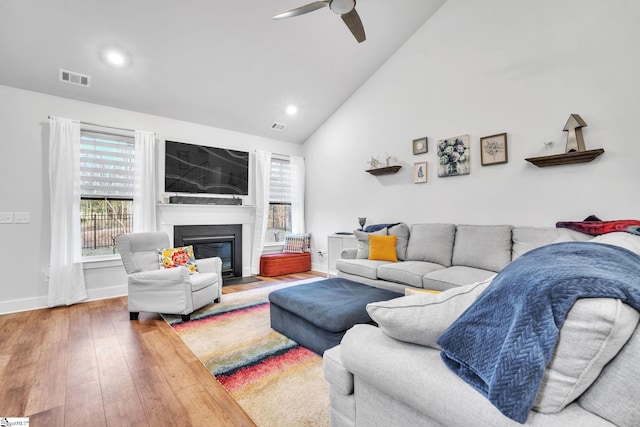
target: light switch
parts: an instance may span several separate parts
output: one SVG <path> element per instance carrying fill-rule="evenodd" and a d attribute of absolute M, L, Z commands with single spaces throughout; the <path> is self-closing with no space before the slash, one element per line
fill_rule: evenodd
<path fill-rule="evenodd" d="M 30 212 L 15 212 L 15 223 L 18 224 L 26 224 L 30 223 Z"/>
<path fill-rule="evenodd" d="M 14 222 L 14 213 L 12 212 L 0 212 L 0 224 L 10 224 Z"/>

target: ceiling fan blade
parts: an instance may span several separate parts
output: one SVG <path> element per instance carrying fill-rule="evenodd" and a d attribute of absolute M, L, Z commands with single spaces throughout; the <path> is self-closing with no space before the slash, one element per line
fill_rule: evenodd
<path fill-rule="evenodd" d="M 362 22 L 354 7 L 350 12 L 342 15 L 341 16 L 343 20 L 354 36 L 359 43 L 360 43 L 366 40 L 365 32 L 363 26 Z"/>
<path fill-rule="evenodd" d="M 325 1 L 318 1 L 284 12 L 276 15 L 271 18 L 275 19 L 279 19 L 292 17 L 297 16 L 311 12 L 328 6 L 331 1 L 327 0 Z"/>

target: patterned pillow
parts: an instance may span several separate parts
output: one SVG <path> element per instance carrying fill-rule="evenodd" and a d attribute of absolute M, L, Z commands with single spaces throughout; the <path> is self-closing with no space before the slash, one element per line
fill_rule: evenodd
<path fill-rule="evenodd" d="M 162 268 L 168 269 L 183 266 L 187 267 L 190 274 L 197 273 L 197 267 L 193 249 L 191 245 L 183 247 L 162 249 L 158 250 L 160 264 Z"/>
<path fill-rule="evenodd" d="M 283 251 L 285 253 L 299 253 L 310 252 L 310 233 L 304 234 L 290 234 L 285 236 Z"/>

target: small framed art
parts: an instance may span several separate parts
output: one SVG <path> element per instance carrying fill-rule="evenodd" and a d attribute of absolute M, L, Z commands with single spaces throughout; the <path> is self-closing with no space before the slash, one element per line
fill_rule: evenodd
<path fill-rule="evenodd" d="M 485 166 L 506 163 L 508 162 L 507 139 L 507 133 L 501 133 L 480 138 L 481 158 L 481 164 Z"/>
<path fill-rule="evenodd" d="M 427 162 L 416 162 L 418 163 L 414 163 L 413 172 L 413 177 L 414 183 L 426 183 L 427 181 Z"/>
<path fill-rule="evenodd" d="M 420 154 L 427 153 L 428 149 L 428 138 L 426 137 L 422 137 L 424 138 L 414 139 L 412 143 L 413 149 L 413 154 L 415 155 Z"/>

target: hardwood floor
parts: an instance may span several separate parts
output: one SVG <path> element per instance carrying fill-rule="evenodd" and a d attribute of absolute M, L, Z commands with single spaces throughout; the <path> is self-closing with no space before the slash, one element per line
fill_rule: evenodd
<path fill-rule="evenodd" d="M 255 426 L 253 422 L 157 313 L 140 313 L 139 321 L 129 321 L 126 296 L 51 309 L 43 309 L 0 316 L 0 417 L 29 417 L 31 427 L 54 426 Z M 310 272 L 264 279 L 260 282 L 223 287 L 224 294 L 324 275 L 314 272 Z"/>

